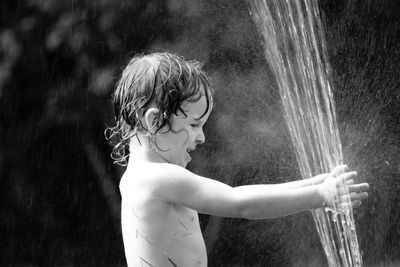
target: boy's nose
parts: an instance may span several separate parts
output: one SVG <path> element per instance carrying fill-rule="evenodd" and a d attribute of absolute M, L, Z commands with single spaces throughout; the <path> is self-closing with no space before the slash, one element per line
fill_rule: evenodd
<path fill-rule="evenodd" d="M 196 143 L 199 144 L 203 144 L 205 141 L 205 136 L 203 132 L 203 130 L 200 130 L 199 134 L 196 136 Z"/>

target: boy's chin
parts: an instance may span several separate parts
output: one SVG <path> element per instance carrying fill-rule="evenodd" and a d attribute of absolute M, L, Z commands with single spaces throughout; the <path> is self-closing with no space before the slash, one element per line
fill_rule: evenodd
<path fill-rule="evenodd" d="M 184 166 L 182 167 L 186 167 L 189 163 L 189 161 L 190 163 L 192 159 L 190 155 L 187 153 L 185 158 L 184 161 Z"/>
<path fill-rule="evenodd" d="M 184 168 L 186 168 L 190 161 L 191 160 L 183 160 L 180 164 L 176 164 Z"/>

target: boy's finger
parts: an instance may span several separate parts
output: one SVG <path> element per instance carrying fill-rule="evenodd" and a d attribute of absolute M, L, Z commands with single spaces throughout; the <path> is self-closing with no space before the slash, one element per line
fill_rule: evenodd
<path fill-rule="evenodd" d="M 354 193 L 350 194 L 350 197 L 351 201 L 363 200 L 364 199 L 368 198 L 368 194 L 367 192 L 364 192 L 360 193 Z"/>
<path fill-rule="evenodd" d="M 344 183 L 349 186 L 354 184 L 354 180 L 352 179 L 348 180 Z"/>
<path fill-rule="evenodd" d="M 348 170 L 346 169 L 348 168 L 347 165 L 340 165 L 336 167 L 330 172 L 330 174 L 331 176 L 336 177 L 338 176 Z"/>
<path fill-rule="evenodd" d="M 367 183 L 361 183 L 363 184 L 349 185 L 348 188 L 349 192 L 360 192 L 367 191 L 369 188 L 369 184 Z"/>
<path fill-rule="evenodd" d="M 345 209 L 351 208 L 349 207 L 351 206 L 352 208 L 356 208 L 360 206 L 361 205 L 361 201 L 360 200 L 356 200 L 354 201 L 349 202 L 345 201 L 340 203 L 340 208 Z"/>
<path fill-rule="evenodd" d="M 346 172 L 342 174 L 341 173 L 339 177 L 338 175 L 338 179 L 339 181 L 337 182 L 346 182 L 344 181 L 351 179 L 349 178 L 355 177 L 359 174 L 358 173 L 354 171 L 350 172 Z"/>
<path fill-rule="evenodd" d="M 340 199 L 340 203 L 345 204 L 345 203 L 349 203 L 351 200 L 351 198 L 349 194 L 348 195 L 344 195 L 340 196 L 339 201 Z"/>
<path fill-rule="evenodd" d="M 365 198 L 367 196 L 363 196 L 352 194 L 353 195 L 348 195 L 340 197 L 339 204 L 344 208 L 348 208 L 350 204 L 353 207 L 357 207 L 361 205 L 361 200 Z"/>

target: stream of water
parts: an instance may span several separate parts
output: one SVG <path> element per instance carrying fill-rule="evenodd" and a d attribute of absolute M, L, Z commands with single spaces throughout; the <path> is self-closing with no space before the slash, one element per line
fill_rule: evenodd
<path fill-rule="evenodd" d="M 324 32 L 320 17 L 318 4 L 317 0 L 304 0 L 300 1 L 284 0 L 249 0 L 249 9 L 252 17 L 262 37 L 265 57 L 276 78 L 277 85 L 279 89 L 287 126 L 289 130 L 302 178 L 308 178 L 321 173 L 328 172 L 334 167 L 343 163 L 343 157 L 341 143 L 338 130 L 334 102 L 330 80 L 330 69 L 327 55 Z M 312 211 L 313 216 L 316 226 L 329 266 L 362 266 L 362 260 L 357 239 L 351 203 L 347 202 L 331 209 L 321 209 Z"/>

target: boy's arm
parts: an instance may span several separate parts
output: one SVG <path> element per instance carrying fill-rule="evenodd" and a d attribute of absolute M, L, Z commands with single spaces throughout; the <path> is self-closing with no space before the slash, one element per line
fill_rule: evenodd
<path fill-rule="evenodd" d="M 196 175 L 185 169 L 178 166 L 168 164 L 163 171 L 163 178 L 158 178 L 152 182 L 155 187 L 155 194 L 159 195 L 164 201 L 186 206 L 199 212 L 212 215 L 228 217 L 236 217 L 256 219 L 263 219 L 279 217 L 288 215 L 311 209 L 322 207 L 324 202 L 331 201 L 335 192 L 339 179 L 334 179 L 322 184 L 297 188 L 276 190 L 272 187 L 268 185 L 254 185 L 242 186 L 233 188 L 223 183 L 207 178 Z M 340 181 L 348 179 L 354 175 L 354 173 L 345 173 L 342 169 Z M 351 200 L 353 201 L 367 197 L 361 193 L 352 195 Z M 359 185 L 354 185 L 353 188 L 358 191 L 366 191 Z"/>
<path fill-rule="evenodd" d="M 284 189 L 293 189 L 308 186 L 313 185 L 317 185 L 323 182 L 328 176 L 328 174 L 321 174 L 311 178 L 293 181 L 277 184 L 271 184 L 267 186 L 271 186 L 271 189 L 275 189 L 279 190 Z"/>
<path fill-rule="evenodd" d="M 233 188 L 234 193 L 238 199 L 240 208 L 241 217 L 251 219 L 267 219 L 280 217 L 304 211 L 322 207 L 324 202 L 324 198 L 320 191 L 318 186 L 312 186 L 275 190 L 268 185 L 247 185 Z"/>

